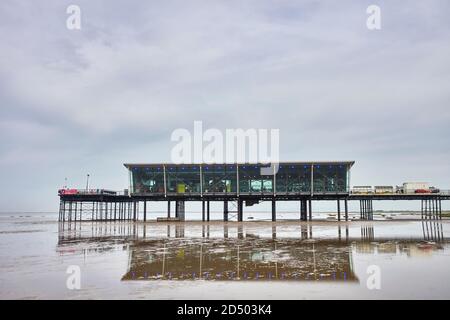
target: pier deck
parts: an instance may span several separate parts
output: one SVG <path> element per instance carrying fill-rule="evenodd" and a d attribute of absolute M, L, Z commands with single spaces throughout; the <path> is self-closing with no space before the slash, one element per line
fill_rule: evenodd
<path fill-rule="evenodd" d="M 300 221 L 313 220 L 313 203 L 320 201 L 336 201 L 337 207 L 338 221 L 341 221 L 341 204 L 343 204 L 342 211 L 343 219 L 348 220 L 348 201 L 360 201 L 360 218 L 364 220 L 373 220 L 373 201 L 421 201 L 422 218 L 426 219 L 431 218 L 442 219 L 441 201 L 450 200 L 450 192 L 446 191 L 439 193 L 389 194 L 362 194 L 340 193 L 322 193 L 274 194 L 243 194 L 237 195 L 217 194 L 199 195 L 187 194 L 161 195 L 92 194 L 85 193 L 60 195 L 60 212 L 59 221 L 86 220 L 147 220 L 147 210 L 151 202 L 167 202 L 167 218 L 171 219 L 171 203 L 175 203 L 175 219 L 184 220 L 184 212 L 185 202 L 202 202 L 202 221 L 210 221 L 210 202 L 223 202 L 224 208 L 223 221 L 228 221 L 228 215 L 232 211 L 228 209 L 229 203 L 235 203 L 237 210 L 237 220 L 242 222 L 244 206 L 251 206 L 260 202 L 268 201 L 272 202 L 272 220 L 276 222 L 276 202 L 281 201 L 300 201 Z M 143 204 L 143 212 L 139 208 Z M 139 212 L 143 213 L 143 216 L 139 217 Z"/>
<path fill-rule="evenodd" d="M 167 201 L 167 218 L 171 219 L 171 203 L 174 202 L 175 218 L 183 222 L 185 215 L 185 202 L 196 201 L 202 203 L 201 221 L 210 221 L 210 202 L 223 202 L 223 221 L 229 221 L 229 204 L 235 207 L 237 221 L 243 221 L 244 208 L 265 201 L 270 201 L 272 205 L 272 222 L 277 220 L 276 205 L 278 201 L 298 201 L 300 205 L 299 219 L 305 221 L 313 219 L 313 202 L 324 201 L 336 201 L 338 222 L 341 220 L 341 204 L 343 204 L 343 219 L 348 220 L 348 201 L 360 201 L 360 219 L 373 220 L 373 201 L 399 200 L 404 201 L 421 201 L 422 218 L 442 218 L 441 201 L 450 199 L 450 192 L 441 190 L 437 193 L 425 193 L 430 190 L 416 190 L 424 193 L 350 193 L 350 172 L 355 161 L 301 162 L 290 161 L 270 166 L 258 163 L 210 164 L 203 163 L 189 164 L 156 163 L 150 164 L 124 164 L 129 174 L 129 188 L 123 192 L 117 192 L 100 189 L 88 190 L 60 189 L 60 207 L 59 220 L 134 220 L 147 220 L 147 203 Z M 139 205 L 143 203 L 143 217 L 139 217 Z"/>

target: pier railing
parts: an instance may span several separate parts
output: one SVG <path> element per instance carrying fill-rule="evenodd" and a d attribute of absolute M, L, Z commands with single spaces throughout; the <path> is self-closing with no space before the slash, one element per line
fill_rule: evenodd
<path fill-rule="evenodd" d="M 127 189 L 118 191 L 109 190 L 105 189 L 66 189 L 57 190 L 59 195 L 100 195 L 125 196 L 132 196 Z M 400 196 L 405 195 L 418 195 L 416 196 L 425 195 L 443 195 L 447 196 L 450 195 L 450 189 L 442 190 L 442 188 L 439 192 L 425 193 L 418 193 L 412 192 L 406 193 L 384 192 L 379 193 L 373 192 L 364 192 L 351 190 L 349 193 L 351 195 L 396 195 Z M 256 195 L 260 194 L 263 195 L 272 193 L 244 193 L 240 192 L 241 195 Z M 187 195 L 190 193 L 170 193 L 170 195 Z M 340 194 L 338 193 L 329 192 L 325 193 L 315 192 L 315 194 Z M 222 193 L 212 193 L 209 195 L 218 195 Z M 281 193 L 276 194 L 281 195 L 287 194 L 288 195 L 291 193 Z M 310 193 L 303 192 L 304 196 L 305 195 Z M 138 193 L 134 195 L 140 195 Z"/>
<path fill-rule="evenodd" d="M 111 190 L 103 189 L 71 189 L 65 188 L 67 189 L 62 189 L 58 190 L 58 194 L 61 196 L 62 195 L 103 195 L 122 196 L 129 196 L 129 194 L 128 190 L 115 191 Z"/>
<path fill-rule="evenodd" d="M 416 196 L 425 195 L 423 196 L 432 195 L 450 195 L 450 190 L 439 190 L 439 192 L 410 192 L 406 193 L 392 192 L 376 192 L 372 191 L 368 192 L 359 191 L 351 190 L 350 193 L 352 195 L 396 195 L 400 196 L 405 195 L 418 195 Z"/>

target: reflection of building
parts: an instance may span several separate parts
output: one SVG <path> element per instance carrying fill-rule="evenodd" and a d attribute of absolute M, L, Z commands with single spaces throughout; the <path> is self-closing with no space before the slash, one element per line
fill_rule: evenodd
<path fill-rule="evenodd" d="M 172 239 L 168 240 L 137 241 L 130 248 L 131 252 L 128 272 L 124 275 L 123 280 L 149 280 L 160 279 L 183 280 L 193 279 L 216 280 L 323 280 L 358 281 L 353 271 L 349 247 L 343 243 L 336 242 L 332 245 L 319 242 L 287 239 L 280 240 L 260 239 L 211 239 L 206 242 L 202 239 Z"/>

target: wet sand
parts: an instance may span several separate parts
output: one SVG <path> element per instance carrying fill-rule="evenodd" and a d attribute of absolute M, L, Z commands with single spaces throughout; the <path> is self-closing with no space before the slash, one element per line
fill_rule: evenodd
<path fill-rule="evenodd" d="M 274 223 L 266 221 L 237 223 L 233 222 L 138 223 L 90 222 L 63 224 L 54 221 L 55 216 L 51 214 L 0 214 L 0 298 L 5 299 L 247 299 L 425 299 L 450 299 L 449 246 L 450 220 L 420 222 L 412 216 L 402 215 L 401 219 L 392 220 L 335 222 L 326 220 L 313 222 L 283 221 Z M 70 290 L 66 283 L 69 276 L 67 269 L 71 266 L 80 266 L 80 290 Z M 373 288 L 373 266 L 379 270 L 380 289 Z"/>

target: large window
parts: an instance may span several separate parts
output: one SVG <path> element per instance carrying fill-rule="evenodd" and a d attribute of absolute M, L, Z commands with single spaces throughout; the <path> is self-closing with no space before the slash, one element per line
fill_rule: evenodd
<path fill-rule="evenodd" d="M 288 194 L 291 193 L 310 193 L 311 183 L 311 164 L 306 164 L 284 163 L 279 165 L 279 169 L 276 176 L 276 192 L 281 194 L 284 193 Z"/>
<path fill-rule="evenodd" d="M 253 164 L 239 165 L 239 193 L 273 193 L 274 188 L 273 179 L 273 175 L 261 175 L 261 165 Z"/>
<path fill-rule="evenodd" d="M 200 193 L 200 166 L 196 165 L 166 165 L 167 193 L 174 193 L 178 194 L 191 193 Z"/>
<path fill-rule="evenodd" d="M 322 192 L 326 193 L 326 192 L 330 193 L 347 192 L 347 168 L 345 164 L 315 164 L 314 167 L 313 178 L 314 176 L 314 192 L 320 193 Z"/>
<path fill-rule="evenodd" d="M 132 192 L 139 194 L 147 194 L 151 193 L 156 194 L 164 194 L 164 175 L 162 166 L 146 166 L 144 167 L 134 167 L 130 168 L 132 175 L 133 188 Z"/>
<path fill-rule="evenodd" d="M 218 165 L 206 165 L 206 164 L 202 166 L 203 186 L 203 193 L 236 193 L 237 187 L 237 180 L 236 165 L 229 164 L 229 165 L 222 164 Z"/>

